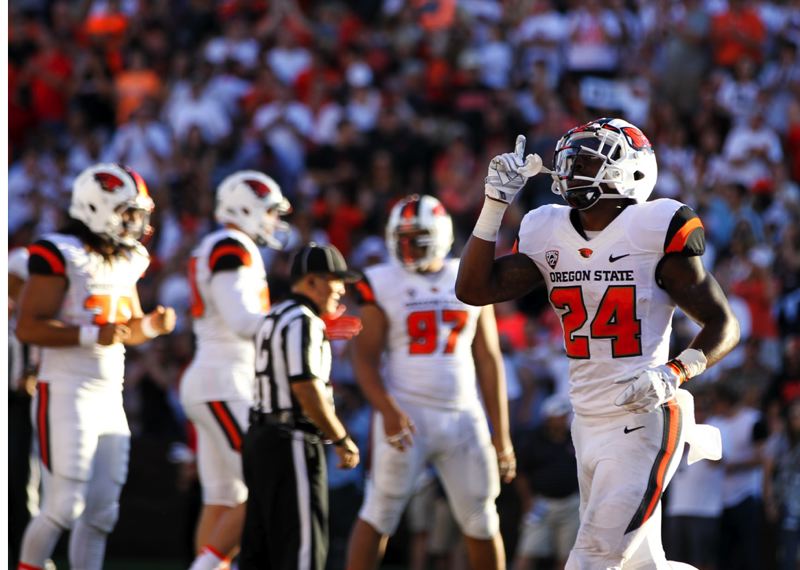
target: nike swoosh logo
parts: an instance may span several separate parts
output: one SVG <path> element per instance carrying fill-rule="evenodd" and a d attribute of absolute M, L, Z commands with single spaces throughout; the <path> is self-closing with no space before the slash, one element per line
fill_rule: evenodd
<path fill-rule="evenodd" d="M 633 428 L 629 428 L 626 426 L 625 425 L 624 432 L 626 434 L 627 434 L 640 429 L 642 429 L 646 426 L 640 426 Z"/>
<path fill-rule="evenodd" d="M 631 254 L 625 254 L 618 256 L 613 256 L 613 254 L 610 254 L 608 259 L 610 263 L 612 263 L 616 261 L 625 257 L 627 257 Z"/>

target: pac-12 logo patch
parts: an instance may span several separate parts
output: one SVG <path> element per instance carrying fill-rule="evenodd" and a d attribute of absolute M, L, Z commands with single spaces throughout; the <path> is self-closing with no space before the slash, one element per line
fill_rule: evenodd
<path fill-rule="evenodd" d="M 551 268 L 551 269 L 555 269 L 559 258 L 559 250 L 548 250 L 545 254 L 546 261 Z"/>
<path fill-rule="evenodd" d="M 594 251 L 588 248 L 580 248 L 578 251 L 583 258 L 590 258 Z"/>

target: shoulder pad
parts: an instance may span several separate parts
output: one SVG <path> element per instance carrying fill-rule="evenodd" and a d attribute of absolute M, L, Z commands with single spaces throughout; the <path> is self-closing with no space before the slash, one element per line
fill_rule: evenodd
<path fill-rule="evenodd" d="M 354 284 L 354 289 L 356 294 L 356 298 L 359 305 L 372 304 L 376 304 L 376 297 L 372 286 L 366 274 L 364 274 L 361 279 Z"/>
<path fill-rule="evenodd" d="M 705 240 L 704 227 L 699 217 L 689 206 L 681 205 L 671 218 L 663 245 L 665 253 L 678 253 L 689 256 L 699 256 L 705 252 Z"/>
<path fill-rule="evenodd" d="M 520 224 L 517 238 L 513 247 L 514 252 L 530 255 L 537 251 L 546 243 L 545 234 L 549 235 L 552 231 L 552 224 L 554 217 L 560 209 L 568 209 L 568 207 L 559 205 L 550 204 L 539 207 L 527 213 Z"/>
<path fill-rule="evenodd" d="M 29 256 L 28 263 L 28 272 L 32 275 L 36 274 L 41 275 L 55 275 L 66 276 L 66 261 L 64 256 L 56 244 L 49 240 L 41 239 L 28 247 Z"/>
<path fill-rule="evenodd" d="M 218 271 L 233 270 L 243 266 L 250 266 L 252 262 L 251 254 L 247 249 L 244 244 L 232 237 L 226 237 L 215 244 L 212 248 L 209 254 L 209 268 L 213 274 Z"/>

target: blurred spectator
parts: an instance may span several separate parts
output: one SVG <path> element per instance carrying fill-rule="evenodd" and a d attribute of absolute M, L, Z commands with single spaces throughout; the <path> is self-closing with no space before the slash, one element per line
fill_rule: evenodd
<path fill-rule="evenodd" d="M 750 570 L 759 567 L 762 521 L 762 505 L 763 449 L 767 434 L 765 425 L 758 410 L 743 405 L 741 393 L 732 385 L 723 381 L 716 386 L 717 426 L 721 430 L 722 440 L 724 478 L 722 488 L 723 512 L 722 510 L 719 550 L 719 568 L 729 570 Z"/>
<path fill-rule="evenodd" d="M 800 399 L 796 399 L 784 409 L 782 430 L 773 441 L 766 455 L 764 475 L 764 499 L 768 521 L 778 524 L 779 531 L 778 548 L 778 570 L 793 570 L 797 568 L 797 561 L 800 550 Z"/>
<path fill-rule="evenodd" d="M 756 62 L 760 63 L 763 59 L 766 35 L 766 29 L 754 3 L 749 0 L 728 0 L 728 8 L 713 16 L 711 34 L 714 63 L 722 67 L 731 67 L 738 61 L 745 57 L 749 57 Z"/>
<path fill-rule="evenodd" d="M 231 133 L 231 123 L 224 106 L 221 97 L 206 93 L 207 85 L 205 79 L 200 75 L 195 75 L 191 81 L 190 88 L 183 98 L 173 102 L 166 120 L 170 125 L 177 142 L 181 143 L 185 141 L 191 128 L 198 127 L 205 143 L 213 145 Z"/>
<path fill-rule="evenodd" d="M 686 449 L 670 486 L 665 509 L 665 547 L 668 559 L 689 564 L 701 570 L 715 570 L 720 538 L 720 521 L 723 509 L 723 489 L 725 473 L 721 463 L 708 460 L 700 461 L 691 465 L 687 463 L 688 450 Z M 712 416 L 714 404 L 713 387 L 706 384 L 690 383 L 689 388 L 694 396 L 695 422 L 718 427 L 717 417 Z"/>
<path fill-rule="evenodd" d="M 159 102 L 162 96 L 162 81 L 152 68 L 148 66 L 145 54 L 141 49 L 134 49 L 129 52 L 127 57 L 128 63 L 126 69 L 115 75 L 114 86 L 116 101 L 116 118 L 119 125 L 127 123 L 133 114 L 142 107 L 146 100 L 151 99 Z"/>
<path fill-rule="evenodd" d="M 620 55 L 620 44 L 622 40 L 622 29 L 620 21 L 612 11 L 606 8 L 602 0 L 590 0 L 575 4 L 576 8 L 567 14 L 569 40 L 566 44 L 566 69 L 573 73 L 612 74 L 618 70 Z"/>
<path fill-rule="evenodd" d="M 149 186 L 158 187 L 162 179 L 163 167 L 167 164 L 172 152 L 172 139 L 166 126 L 157 120 L 156 109 L 156 103 L 151 100 L 145 100 L 130 116 L 130 121 L 120 126 L 111 140 L 104 154 L 103 160 L 129 165 L 139 173 Z"/>
<path fill-rule="evenodd" d="M 532 431 L 518 435 L 516 445 L 519 461 L 519 472 L 516 486 L 521 497 L 524 514 L 514 564 L 514 570 L 534 570 L 542 558 L 553 559 L 556 568 L 563 568 L 576 539 L 579 525 L 579 503 L 577 471 L 575 452 L 570 435 L 571 407 L 568 399 L 563 396 L 554 395 L 547 398 L 542 405 L 543 424 Z"/>
<path fill-rule="evenodd" d="M 204 54 L 207 61 L 215 65 L 221 65 L 227 60 L 235 61 L 247 69 L 254 69 L 258 63 L 259 45 L 257 40 L 251 36 L 249 26 L 245 16 L 237 14 L 227 20 L 223 25 L 224 35 L 213 38 L 206 46 Z"/>

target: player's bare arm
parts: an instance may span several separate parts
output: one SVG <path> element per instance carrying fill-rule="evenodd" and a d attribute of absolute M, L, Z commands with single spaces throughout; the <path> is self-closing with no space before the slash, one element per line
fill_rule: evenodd
<path fill-rule="evenodd" d="M 493 306 L 489 305 L 482 309 L 479 317 L 475 336 L 472 346 L 478 382 L 483 400 L 492 429 L 492 441 L 496 451 L 501 478 L 506 483 L 512 482 L 516 474 L 516 461 L 510 434 L 506 384 Z"/>
<path fill-rule="evenodd" d="M 59 275 L 43 275 L 33 274 L 26 283 L 21 295 L 19 316 L 16 331 L 17 336 L 21 342 L 48 347 L 59 347 L 76 346 L 81 344 L 81 331 L 83 327 L 70 325 L 56 318 L 60 311 L 68 286 L 67 278 Z M 131 332 L 125 324 L 106 324 L 100 326 L 97 335 L 97 344 L 109 345 L 126 340 Z"/>
<path fill-rule="evenodd" d="M 141 344 L 163 334 L 168 334 L 174 330 L 176 322 L 176 315 L 173 308 L 159 305 L 151 312 L 145 315 L 141 307 L 138 291 L 134 289 L 131 299 L 132 317 L 128 322 L 128 326 L 130 330 L 130 335 L 125 342 L 126 345 L 136 345 Z"/>
<path fill-rule="evenodd" d="M 680 255 L 670 255 L 663 260 L 660 266 L 658 276 L 663 287 L 674 301 L 689 316 L 703 328 L 688 346 L 703 352 L 707 360 L 707 366 L 711 366 L 722 358 L 735 347 L 739 340 L 739 325 L 718 282 L 704 267 L 699 256 L 688 257 Z"/>
<path fill-rule="evenodd" d="M 348 435 L 344 426 L 336 415 L 333 407 L 329 402 L 325 392 L 325 386 L 317 379 L 304 380 L 291 383 L 292 392 L 299 402 L 304 414 L 335 444 L 335 450 L 339 458 L 338 467 L 348 469 L 356 467 L 360 460 L 358 447 Z"/>
<path fill-rule="evenodd" d="M 412 444 L 413 424 L 408 416 L 401 410 L 392 396 L 386 391 L 380 373 L 381 356 L 385 347 L 388 328 L 388 320 L 382 309 L 375 305 L 366 305 L 362 307 L 361 317 L 363 332 L 354 338 L 353 351 L 353 366 L 355 375 L 364 395 L 370 403 L 383 417 L 385 436 L 395 442 L 395 446 L 401 450 Z"/>
<path fill-rule="evenodd" d="M 507 207 L 524 186 L 529 178 L 543 171 L 541 158 L 535 154 L 524 155 L 526 140 L 523 135 L 518 135 L 513 153 L 507 153 L 494 157 L 490 163 L 485 181 L 485 202 L 479 218 L 462 254 L 456 285 L 456 295 L 463 302 L 478 306 L 514 299 L 527 293 L 544 280 L 531 258 L 517 253 L 495 259 L 495 246 L 498 231 Z"/>
<path fill-rule="evenodd" d="M 528 293 L 543 281 L 543 277 L 533 261 L 527 256 L 518 252 L 495 259 L 495 243 L 471 236 L 463 250 L 456 283 L 456 295 L 461 301 L 476 306 L 482 306 L 518 298 Z"/>

